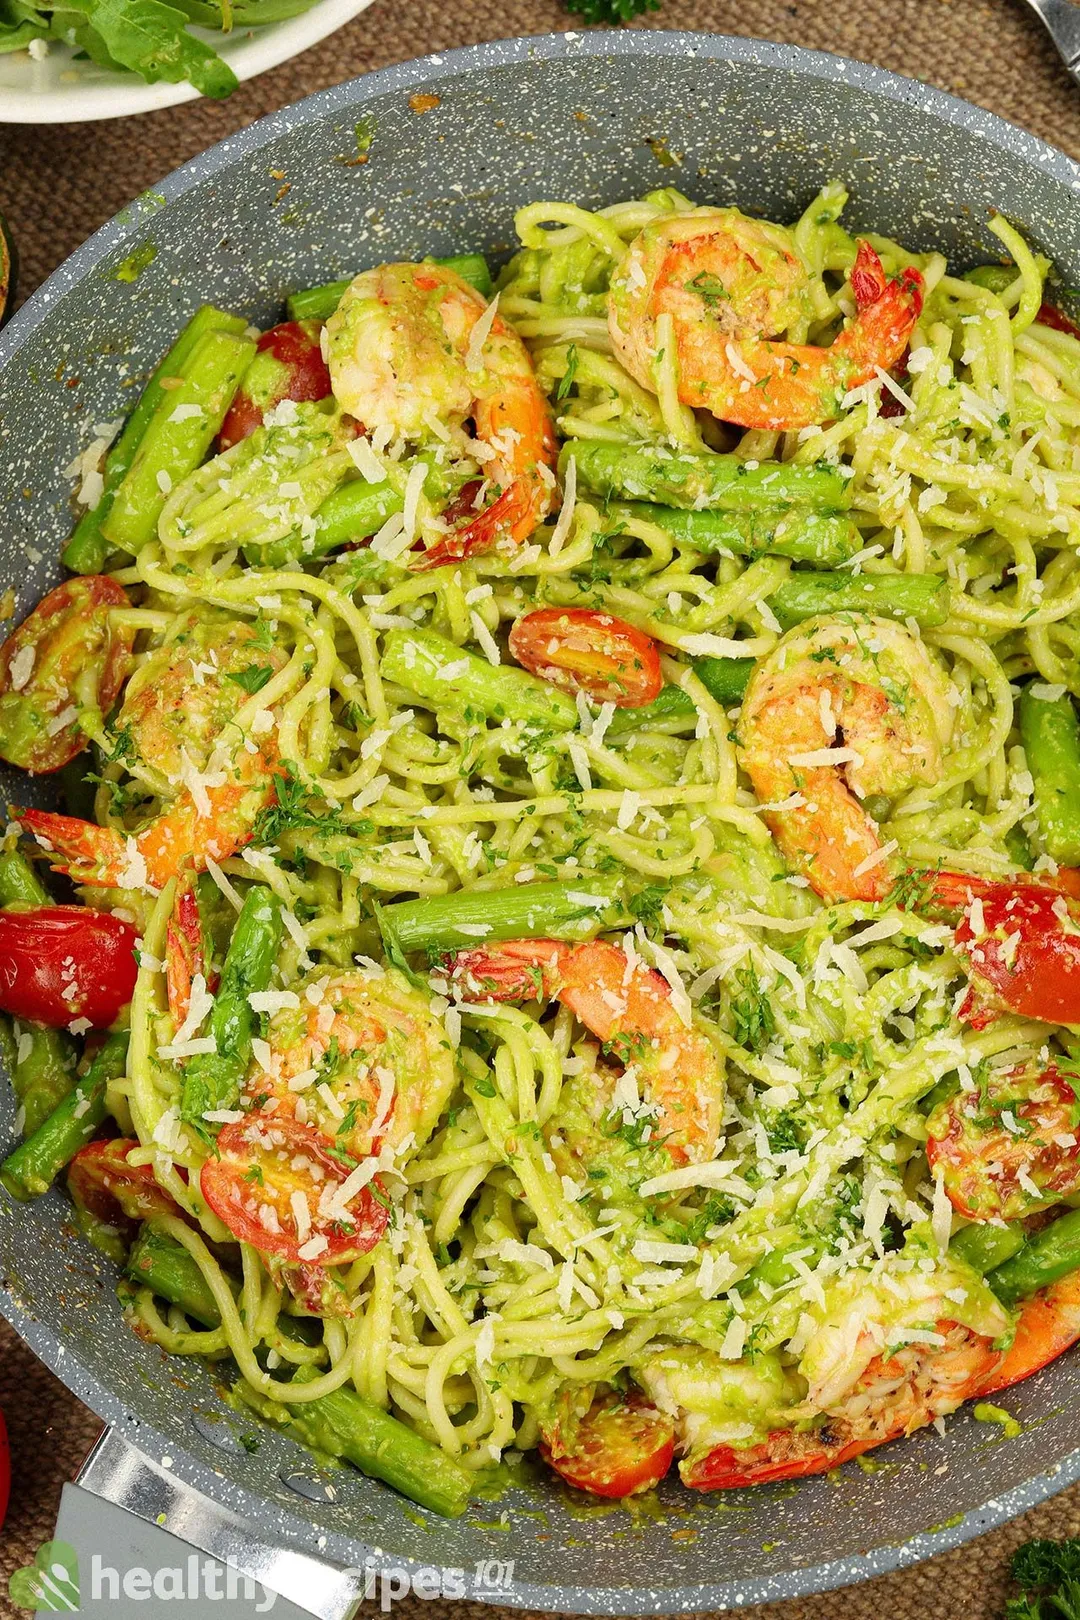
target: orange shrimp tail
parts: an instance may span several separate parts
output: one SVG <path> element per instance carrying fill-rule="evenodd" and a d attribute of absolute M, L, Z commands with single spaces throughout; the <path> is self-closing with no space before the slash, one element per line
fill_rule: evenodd
<path fill-rule="evenodd" d="M 841 333 L 832 347 L 831 354 L 854 365 L 854 373 L 847 380 L 850 388 L 871 380 L 879 369 L 888 370 L 902 358 L 923 305 L 924 285 L 922 274 L 912 267 L 906 268 L 897 280 L 887 278 L 878 255 L 867 241 L 860 240 L 855 264 L 851 274 L 851 286 L 859 312 L 855 320 Z"/>
<path fill-rule="evenodd" d="M 980 1389 L 982 1396 L 997 1393 L 1027 1378 L 1054 1360 L 1080 1339 L 1080 1273 L 1075 1272 L 1027 1300 L 1022 1307 L 1013 1343 Z"/>
<path fill-rule="evenodd" d="M 52 868 L 78 883 L 159 890 L 188 865 L 196 871 L 206 870 L 207 860 L 224 861 L 251 839 L 257 814 L 276 800 L 275 763 L 258 752 L 251 756 L 243 749 L 238 757 L 231 780 L 205 789 L 207 809 L 202 811 L 188 792 L 182 793 L 172 806 L 135 834 L 128 835 L 68 816 L 28 809 L 21 818 L 41 844 L 61 858 L 51 861 Z"/>
<path fill-rule="evenodd" d="M 574 947 L 553 939 L 524 939 L 504 942 L 489 949 L 479 948 L 459 951 L 450 964 L 449 976 L 459 995 L 465 1000 L 507 1002 L 535 999 L 550 1000 L 560 993 L 564 970 Z"/>
<path fill-rule="evenodd" d="M 875 858 L 882 844 L 873 823 L 849 794 L 836 795 L 825 771 L 807 775 L 803 792 L 811 803 L 780 814 L 766 813 L 765 819 L 786 862 L 795 870 L 807 876 L 815 892 L 829 903 L 854 900 L 870 902 L 883 901 L 893 884 L 886 862 L 879 862 L 866 868 L 864 863 Z M 828 822 L 817 813 L 814 795 L 829 792 L 830 812 Z"/>
<path fill-rule="evenodd" d="M 20 812 L 19 819 L 32 833 L 42 847 L 54 857 L 50 862 L 51 869 L 79 883 L 115 885 L 122 870 L 125 856 L 124 840 L 113 830 L 63 814 L 27 809 Z"/>
<path fill-rule="evenodd" d="M 205 954 L 201 918 L 193 878 L 189 875 L 182 879 L 167 926 L 165 955 L 167 996 L 170 1013 L 177 1027 L 183 1023 L 189 1009 L 192 983 L 195 976 L 201 974 L 211 994 L 217 988 L 217 976 L 208 971 Z"/>
<path fill-rule="evenodd" d="M 516 480 L 488 507 L 471 520 L 424 552 L 418 552 L 413 566 L 419 572 L 458 561 L 476 553 L 489 551 L 505 536 L 517 543 L 528 536 L 536 525 L 535 503 L 524 481 Z"/>

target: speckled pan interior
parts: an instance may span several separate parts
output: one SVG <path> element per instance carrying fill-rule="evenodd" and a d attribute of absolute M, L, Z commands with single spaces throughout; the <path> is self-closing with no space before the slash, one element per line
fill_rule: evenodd
<path fill-rule="evenodd" d="M 317 95 L 226 140 L 141 198 L 77 252 L 0 334 L 0 585 L 14 585 L 21 616 L 59 576 L 57 553 L 70 525 L 67 466 L 96 423 L 124 413 L 139 379 L 199 302 L 208 299 L 271 323 L 287 290 L 344 275 L 381 259 L 482 249 L 498 258 L 510 249 L 514 208 L 535 198 L 565 197 L 592 207 L 672 182 L 695 196 L 791 219 L 828 178 L 851 188 L 850 222 L 971 263 L 997 252 L 984 224 L 988 208 L 1001 207 L 1056 261 L 1067 284 L 1080 285 L 1080 171 L 1064 157 L 988 114 L 918 84 L 831 56 L 715 36 L 644 31 L 506 41 L 406 64 Z M 1001 1522 L 1080 1476 L 1080 1360 L 1070 1355 L 1008 1398 L 1026 1428 L 1014 1441 L 961 1413 L 947 1427 L 887 1447 L 871 1473 L 854 1468 L 795 1488 L 700 1497 L 669 1488 L 662 1520 L 634 1519 L 622 1509 L 584 1517 L 554 1488 L 513 1494 L 450 1525 L 414 1511 L 381 1486 L 349 1472 L 328 1501 L 308 1455 L 271 1435 L 250 1455 L 202 1369 L 165 1358 L 124 1329 L 109 1272 L 69 1231 L 60 1194 L 21 1208 L 0 1191 L 0 1309 L 72 1390 L 152 1457 L 281 1541 L 353 1566 L 369 1558 L 474 1569 L 478 1559 L 515 1559 L 513 1593 L 469 1592 L 534 1608 L 621 1614 L 715 1609 L 843 1584 L 929 1555 Z M 4 779 L 4 797 L 49 802 L 49 786 Z M 374 132 L 368 162 L 351 165 L 358 119 Z M 0 1147 L 13 1139 L 10 1089 L 0 1090 Z M 420 90 L 439 100 L 425 110 L 410 100 Z"/>

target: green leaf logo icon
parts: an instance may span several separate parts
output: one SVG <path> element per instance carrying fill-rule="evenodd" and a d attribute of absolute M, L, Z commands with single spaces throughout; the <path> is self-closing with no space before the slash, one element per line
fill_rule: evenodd
<path fill-rule="evenodd" d="M 19 1608 L 61 1612 L 76 1612 L 79 1607 L 79 1578 L 77 1554 L 74 1548 L 62 1541 L 48 1541 L 39 1548 L 32 1563 L 15 1572 L 10 1579 L 8 1591 L 12 1604 Z"/>

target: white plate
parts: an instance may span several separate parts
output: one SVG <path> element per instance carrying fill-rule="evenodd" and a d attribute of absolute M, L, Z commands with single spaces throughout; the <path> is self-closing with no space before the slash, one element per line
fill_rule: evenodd
<path fill-rule="evenodd" d="M 72 49 L 50 41 L 48 55 L 38 62 L 26 50 L 0 55 L 0 123 L 53 123 L 98 120 L 151 111 L 193 99 L 199 94 L 188 83 L 148 85 L 134 73 L 113 72 L 86 60 L 76 60 Z M 212 44 L 243 82 L 303 52 L 367 8 L 373 0 L 317 0 L 310 10 L 293 18 L 255 29 L 240 29 L 230 36 L 197 27 L 190 31 Z"/>

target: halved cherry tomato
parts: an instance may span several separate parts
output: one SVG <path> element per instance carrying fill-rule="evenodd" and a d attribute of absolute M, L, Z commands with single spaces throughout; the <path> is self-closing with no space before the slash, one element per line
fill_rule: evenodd
<path fill-rule="evenodd" d="M 90 576 L 69 580 L 49 593 L 0 647 L 0 758 L 36 774 L 58 771 L 84 749 L 87 739 L 78 722 L 79 711 L 93 710 L 105 715 L 111 708 L 127 675 L 135 630 L 117 630 L 110 621 L 110 610 L 130 605 L 123 589 L 108 576 Z"/>
<path fill-rule="evenodd" d="M 1076 1121 L 1076 1095 L 1067 1080 L 1052 1067 L 1042 1071 L 1022 1068 L 994 1076 L 978 1091 L 962 1091 L 933 1111 L 927 1122 L 927 1155 L 931 1166 L 942 1170 L 946 1190 L 954 1208 L 971 1221 L 1016 1220 L 1080 1190 L 1080 1133 Z"/>
<path fill-rule="evenodd" d="M 1051 304 L 1044 301 L 1036 317 L 1035 322 L 1080 339 L 1080 329 L 1068 316 Z"/>
<path fill-rule="evenodd" d="M 286 398 L 298 403 L 320 401 L 331 393 L 330 375 L 320 348 L 321 321 L 306 320 L 282 323 L 268 330 L 258 341 L 256 354 L 226 415 L 219 434 L 219 449 L 225 450 L 249 436 L 261 425 L 266 411 Z"/>
<path fill-rule="evenodd" d="M 109 1027 L 132 998 L 138 970 L 135 955 L 137 936 L 134 927 L 113 914 L 73 905 L 0 911 L 0 1009 L 15 1016 L 53 1027 L 66 1027 L 74 1020 L 86 1018 L 95 1029 Z"/>
<path fill-rule="evenodd" d="M 128 1154 L 140 1145 L 135 1139 L 115 1138 L 91 1142 L 76 1154 L 67 1172 L 68 1188 L 77 1206 L 105 1225 L 120 1226 L 125 1222 L 137 1223 L 157 1214 L 180 1214 L 179 1208 L 173 1199 L 157 1182 L 152 1165 L 130 1165 Z"/>
<path fill-rule="evenodd" d="M 1004 1010 L 1039 1021 L 1071 1024 L 1080 1021 L 1080 908 L 1073 897 L 1073 869 L 1062 869 L 1052 881 L 995 882 L 947 872 L 928 875 L 927 896 L 915 902 L 915 910 L 950 913 L 964 909 L 954 939 L 967 960 L 973 988 L 959 1013 L 962 1019 L 981 1029 Z"/>
<path fill-rule="evenodd" d="M 509 636 L 509 648 L 514 657 L 533 674 L 571 692 L 583 692 L 598 702 L 611 702 L 620 707 L 643 707 L 659 695 L 663 682 L 657 646 L 649 636 L 617 617 L 597 610 L 568 608 L 543 608 L 524 616 L 514 624 Z"/>
<path fill-rule="evenodd" d="M 325 1266 L 349 1262 L 370 1251 L 380 1240 L 389 1222 L 387 1207 L 371 1184 L 364 1186 L 348 1201 L 347 1213 L 323 1213 L 319 1206 L 330 1188 L 345 1182 L 351 1171 L 329 1152 L 329 1145 L 316 1130 L 294 1119 L 254 1113 L 243 1120 L 226 1124 L 217 1139 L 217 1156 L 207 1159 L 201 1172 L 200 1188 L 209 1205 L 240 1241 L 292 1263 L 313 1261 Z M 293 1202 L 295 1193 L 306 1203 L 309 1229 L 301 1235 Z"/>
<path fill-rule="evenodd" d="M 597 1396 L 582 1416 L 575 1413 L 573 1398 L 563 1400 L 554 1422 L 546 1429 L 539 1449 L 545 1461 L 569 1483 L 580 1489 L 602 1497 L 623 1498 L 652 1488 L 666 1475 L 674 1455 L 674 1419 L 661 1412 L 637 1391 L 624 1395 L 612 1390 Z"/>

